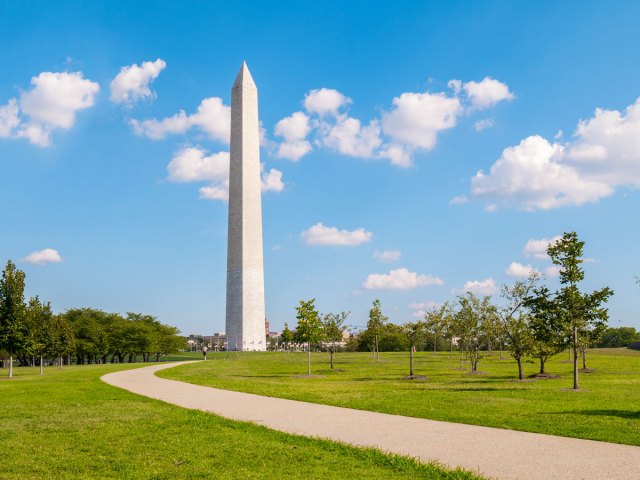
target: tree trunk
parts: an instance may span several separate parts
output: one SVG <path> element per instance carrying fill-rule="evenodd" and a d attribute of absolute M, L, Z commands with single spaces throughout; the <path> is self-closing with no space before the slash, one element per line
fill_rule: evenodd
<path fill-rule="evenodd" d="M 414 367 L 413 369 L 414 361 L 414 354 L 413 349 L 414 351 L 413 345 L 410 345 L 410 376 L 413 376 L 414 374 Z"/>
<path fill-rule="evenodd" d="M 519 380 L 523 380 L 524 379 L 522 362 L 522 358 L 518 356 L 517 360 L 519 373 Z"/>
<path fill-rule="evenodd" d="M 582 349 L 583 371 L 587 369 L 586 356 L 587 349 L 586 346 L 583 346 Z"/>
<path fill-rule="evenodd" d="M 62 370 L 62 356 L 60 356 L 59 359 L 59 370 Z"/>
<path fill-rule="evenodd" d="M 545 374 L 545 360 L 544 356 L 541 355 L 540 358 L 540 374 Z"/>
<path fill-rule="evenodd" d="M 434 346 L 433 344 L 434 350 L 433 349 L 435 355 L 437 351 L 436 347 L 437 345 L 437 335 L 434 335 Z"/>
<path fill-rule="evenodd" d="M 331 367 L 329 368 L 333 369 L 334 367 L 334 362 L 333 355 L 334 353 L 332 349 L 330 352 L 330 359 Z"/>
<path fill-rule="evenodd" d="M 461 348 L 459 351 L 460 352 L 459 357 L 459 369 L 462 370 L 463 368 L 463 352 Z"/>
<path fill-rule="evenodd" d="M 310 368 L 311 362 L 311 350 L 310 341 L 308 344 L 308 376 L 312 375 L 311 374 L 311 370 Z"/>
<path fill-rule="evenodd" d="M 577 326 L 574 325 L 573 330 L 573 362 L 574 370 L 573 375 L 574 383 L 573 390 L 579 390 L 578 367 L 578 358 L 577 360 L 578 352 L 578 339 Z"/>
<path fill-rule="evenodd" d="M 40 375 L 43 375 L 43 355 L 40 355 Z"/>
<path fill-rule="evenodd" d="M 8 378 L 12 378 L 13 376 L 13 355 L 11 354 L 10 353 L 9 366 Z"/>

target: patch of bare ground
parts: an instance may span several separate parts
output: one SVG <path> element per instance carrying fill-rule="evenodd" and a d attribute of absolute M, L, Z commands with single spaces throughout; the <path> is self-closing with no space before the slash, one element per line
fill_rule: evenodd
<path fill-rule="evenodd" d="M 403 376 L 403 380 L 416 380 L 423 381 L 427 380 L 427 378 L 426 376 L 418 375 L 409 375 L 404 377 Z"/>
<path fill-rule="evenodd" d="M 583 369 L 579 369 L 579 372 L 582 373 L 592 373 L 596 372 L 596 369 L 584 368 Z"/>
<path fill-rule="evenodd" d="M 540 373 L 528 376 L 529 379 L 559 379 L 562 378 L 558 375 L 551 374 L 545 373 Z"/>

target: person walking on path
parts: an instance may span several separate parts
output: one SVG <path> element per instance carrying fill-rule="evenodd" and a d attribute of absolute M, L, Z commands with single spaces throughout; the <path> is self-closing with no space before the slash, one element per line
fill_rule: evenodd
<path fill-rule="evenodd" d="M 207 350 L 208 350 L 206 345 L 205 345 L 202 350 L 204 359 L 205 361 L 207 358 Z"/>

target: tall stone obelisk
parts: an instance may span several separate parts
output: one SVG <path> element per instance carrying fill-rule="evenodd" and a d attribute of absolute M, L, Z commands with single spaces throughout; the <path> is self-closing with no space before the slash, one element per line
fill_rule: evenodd
<path fill-rule="evenodd" d="M 244 61 L 232 88 L 229 194 L 226 319 L 227 350 L 249 351 L 266 349 L 262 225 L 258 109 L 257 88 Z"/>

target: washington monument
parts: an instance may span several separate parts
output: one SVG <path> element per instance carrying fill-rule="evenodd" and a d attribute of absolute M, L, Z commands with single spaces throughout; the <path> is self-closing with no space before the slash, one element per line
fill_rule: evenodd
<path fill-rule="evenodd" d="M 258 110 L 257 88 L 244 61 L 232 87 L 229 198 L 227 274 L 226 319 L 227 350 L 266 350 L 262 226 Z"/>

